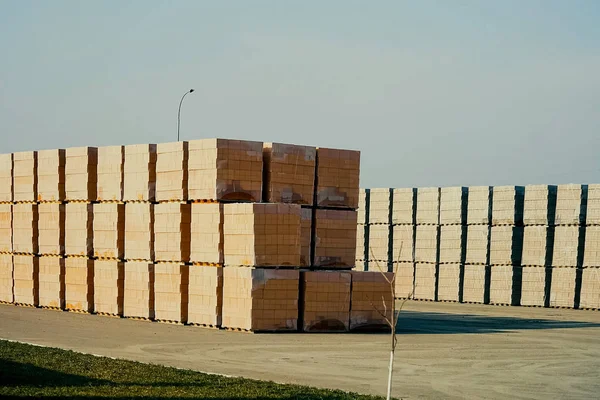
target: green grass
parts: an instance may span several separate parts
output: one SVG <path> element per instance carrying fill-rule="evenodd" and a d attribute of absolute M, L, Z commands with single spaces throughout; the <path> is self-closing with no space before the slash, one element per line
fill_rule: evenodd
<path fill-rule="evenodd" d="M 334 400 L 357 399 L 378 399 L 378 397 L 292 385 L 284 385 L 268 382 L 203 374 L 198 372 L 82 354 L 70 351 L 51 348 L 46 348 L 0 340 L 0 398 L 13 397 L 57 397 L 101 399 L 106 398 L 167 398 L 171 399 L 184 398 L 215 399 L 297 399 L 310 400 L 315 399 Z"/>

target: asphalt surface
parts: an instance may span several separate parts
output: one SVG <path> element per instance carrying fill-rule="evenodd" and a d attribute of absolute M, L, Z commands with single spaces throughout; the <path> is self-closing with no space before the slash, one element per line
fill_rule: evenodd
<path fill-rule="evenodd" d="M 394 376 L 394 396 L 406 399 L 424 398 L 429 399 L 478 398 L 499 399 L 598 398 L 600 394 L 600 312 L 512 307 L 500 307 L 445 303 L 407 302 L 401 314 L 398 329 L 398 340 Z M 390 335 L 382 334 L 249 334 L 55 311 L 0 305 L 0 338 L 100 355 L 221 374 L 383 395 L 386 389 Z"/>

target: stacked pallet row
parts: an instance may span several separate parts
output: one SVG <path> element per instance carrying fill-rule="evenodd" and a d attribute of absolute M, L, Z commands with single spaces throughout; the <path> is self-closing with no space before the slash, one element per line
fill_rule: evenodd
<path fill-rule="evenodd" d="M 585 247 L 583 261 L 583 267 L 581 273 L 581 280 L 579 302 L 578 307 L 584 309 L 592 309 L 596 310 L 600 309 L 600 184 L 588 184 L 585 238 Z"/>
<path fill-rule="evenodd" d="M 478 303 L 485 304 L 489 303 L 490 259 L 490 242 L 492 199 L 492 187 L 486 186 L 479 186 L 475 187 L 469 187 L 468 191 L 467 212 L 467 241 L 465 251 L 465 258 L 463 284 L 462 301 L 468 303 Z"/>
<path fill-rule="evenodd" d="M 368 263 L 369 255 L 369 250 L 368 245 L 369 241 L 368 230 L 368 215 L 369 211 L 370 191 L 372 189 L 363 189 L 361 188 L 359 192 L 359 199 L 357 211 L 357 226 L 356 243 L 355 266 L 355 270 L 360 271 L 368 271 L 369 267 Z"/>
<path fill-rule="evenodd" d="M 457 302 L 462 301 L 462 287 L 464 272 L 464 263 L 467 229 L 466 222 L 468 187 L 447 187 L 440 189 L 440 217 L 439 250 L 438 285 L 438 291 L 437 300 L 442 301 L 448 301 Z"/>
<path fill-rule="evenodd" d="M 13 171 L 13 154 L 4 174 L 11 184 L 7 200 L 10 212 L 1 220 L 6 231 L 3 237 L 10 264 L 2 267 L 3 275 L 12 279 L 5 283 L 8 301 L 15 301 L 13 275 L 22 266 L 13 262 L 15 256 L 27 256 L 30 273 L 24 280 L 31 286 L 33 297 L 41 294 L 36 285 L 48 283 L 48 306 L 82 312 L 255 331 L 296 330 L 299 318 L 303 329 L 309 331 L 349 330 L 385 325 L 378 309 L 374 309 L 372 303 L 390 295 L 391 275 L 350 272 L 356 251 L 359 161 L 359 152 L 278 144 L 212 139 L 188 142 L 50 151 L 43 169 L 56 193 L 37 192 L 35 184 L 43 178 L 33 173 L 24 174 L 34 185 L 27 195 L 12 191 Z M 21 201 L 35 201 L 36 196 L 45 216 L 39 221 L 36 204 L 15 217 L 13 203 L 19 212 Z M 30 160 L 31 171 L 35 171 L 37 152 L 16 159 Z M 16 180 L 20 183 L 24 165 L 17 165 Z M 44 258 L 45 272 L 38 275 L 36 268 Z M 301 268 L 313 269 L 307 276 Z M 40 254 L 33 248 L 43 244 Z M 34 306 L 40 303 L 34 298 L 29 303 Z M 350 290 L 353 280 L 356 284 L 356 291 Z M 13 254 L 15 244 L 21 254 Z"/>
<path fill-rule="evenodd" d="M 391 270 L 392 266 L 392 262 L 394 258 L 392 252 L 393 240 L 392 219 L 393 189 L 385 188 L 381 189 L 375 188 L 369 190 L 369 203 L 368 220 L 366 225 L 368 238 L 367 258 L 368 264 L 368 270 L 373 271 L 387 272 Z"/>
<path fill-rule="evenodd" d="M 414 251 L 415 266 L 414 289 L 413 298 L 419 300 L 426 300 L 433 301 L 437 300 L 437 284 L 439 260 L 440 206 L 440 188 L 421 188 L 417 189 L 416 210 L 416 217 Z"/>
<path fill-rule="evenodd" d="M 588 189 L 587 185 L 571 184 L 557 186 L 555 221 L 553 244 L 551 277 L 549 307 L 577 308 L 579 301 L 579 289 L 581 285 L 581 277 L 583 262 L 586 230 L 585 229 Z"/>
<path fill-rule="evenodd" d="M 66 150 L 44 150 L 37 152 L 37 195 L 38 205 L 37 236 L 39 258 L 37 259 L 38 269 L 38 302 L 41 307 L 56 309 L 63 309 L 66 305 L 66 285 L 65 281 L 66 267 L 65 253 L 66 249 L 65 223 L 66 197 Z M 68 189 L 73 189 L 71 181 Z M 36 240 L 35 235 L 32 240 Z"/>
<path fill-rule="evenodd" d="M 550 185 L 529 185 L 525 187 L 523 218 L 524 226 L 523 234 L 521 294 L 520 304 L 524 306 L 548 307 L 550 303 L 550 289 L 552 270 L 552 259 L 554 243 L 555 220 L 557 187 Z"/>
<path fill-rule="evenodd" d="M 417 189 L 406 188 L 392 189 L 391 210 L 392 250 L 390 255 L 391 257 L 392 270 L 395 275 L 395 297 L 404 299 L 413 297 L 415 280 L 415 228 Z"/>
<path fill-rule="evenodd" d="M 13 288 L 13 270 L 12 235 L 13 181 L 13 176 L 12 172 L 13 166 L 13 154 L 2 154 L 0 157 L 0 303 L 14 303 Z"/>
<path fill-rule="evenodd" d="M 521 281 L 522 271 L 521 264 L 523 241 L 523 216 L 524 194 L 525 188 L 521 186 L 495 186 L 492 192 L 492 213 L 490 233 L 489 258 L 490 269 L 489 290 L 489 303 L 500 305 L 519 305 L 521 294 Z"/>
<path fill-rule="evenodd" d="M 39 267 L 38 248 L 38 236 L 37 232 L 38 220 L 37 187 L 37 152 L 21 152 L 13 154 L 13 162 L 12 166 L 13 180 L 12 232 L 12 252 L 13 290 L 14 302 L 19 305 L 38 306 L 39 302 L 39 296 L 37 276 Z"/>

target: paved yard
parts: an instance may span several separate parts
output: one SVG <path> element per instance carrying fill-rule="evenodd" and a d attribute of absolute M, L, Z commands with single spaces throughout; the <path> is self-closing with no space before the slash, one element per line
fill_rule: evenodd
<path fill-rule="evenodd" d="M 500 399 L 595 398 L 600 391 L 600 312 L 587 311 L 485 306 L 444 303 L 408 302 L 399 323 L 399 343 L 395 373 L 395 396 L 408 399 L 421 398 L 496 398 Z M 53 311 L 0 305 L 0 338 L 73 350 L 82 352 L 230 375 L 331 388 L 337 388 L 371 394 L 384 394 L 387 375 L 389 336 L 380 334 L 264 334 L 256 335 Z"/>

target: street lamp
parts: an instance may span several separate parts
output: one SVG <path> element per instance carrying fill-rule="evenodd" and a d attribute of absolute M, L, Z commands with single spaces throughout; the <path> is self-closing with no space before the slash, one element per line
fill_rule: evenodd
<path fill-rule="evenodd" d="M 190 89 L 189 91 L 185 93 L 182 97 L 179 105 L 178 116 L 177 135 L 177 141 L 179 141 L 180 135 L 180 116 L 182 103 L 186 95 L 190 93 L 194 92 L 194 89 Z"/>

